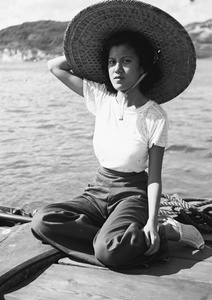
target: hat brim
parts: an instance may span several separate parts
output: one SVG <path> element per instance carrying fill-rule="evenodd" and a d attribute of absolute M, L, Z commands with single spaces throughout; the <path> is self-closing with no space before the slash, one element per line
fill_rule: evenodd
<path fill-rule="evenodd" d="M 67 60 L 75 74 L 80 77 L 96 82 L 103 83 L 107 80 L 103 71 L 101 57 L 102 47 L 109 37 L 117 32 L 129 30 L 138 32 L 149 40 L 154 48 L 160 51 L 158 65 L 162 73 L 162 75 L 158 82 L 149 91 L 147 95 L 150 99 L 155 101 L 160 104 L 168 101 L 176 97 L 188 87 L 194 75 L 196 67 L 196 58 L 194 46 L 186 30 L 181 24 L 168 14 L 162 10 L 153 6 L 139 1 L 129 0 L 110 0 L 90 6 L 82 11 L 69 23 L 64 36 L 64 52 Z"/>

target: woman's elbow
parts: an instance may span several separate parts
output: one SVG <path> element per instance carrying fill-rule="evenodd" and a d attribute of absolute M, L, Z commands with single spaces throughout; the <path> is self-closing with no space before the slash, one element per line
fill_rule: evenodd
<path fill-rule="evenodd" d="M 54 67 L 53 60 L 49 60 L 47 63 L 48 70 L 51 72 L 53 71 Z"/>
<path fill-rule="evenodd" d="M 70 69 L 70 68 L 67 62 L 65 57 L 63 56 L 59 56 L 61 57 L 57 57 L 52 59 L 47 62 L 47 64 L 49 71 L 53 72 L 54 71 L 60 70 L 65 71 L 69 71 Z"/>
<path fill-rule="evenodd" d="M 150 184 L 155 183 L 161 186 L 162 185 L 162 181 L 161 174 L 150 174 L 152 175 L 148 177 L 148 185 L 152 185 Z"/>

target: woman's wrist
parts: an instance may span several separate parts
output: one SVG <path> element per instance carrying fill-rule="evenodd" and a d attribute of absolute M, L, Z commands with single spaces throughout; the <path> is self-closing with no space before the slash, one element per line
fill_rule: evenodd
<path fill-rule="evenodd" d="M 158 225 L 158 217 L 156 216 L 152 217 L 149 217 L 147 221 L 148 224 L 154 227 L 157 227 Z"/>

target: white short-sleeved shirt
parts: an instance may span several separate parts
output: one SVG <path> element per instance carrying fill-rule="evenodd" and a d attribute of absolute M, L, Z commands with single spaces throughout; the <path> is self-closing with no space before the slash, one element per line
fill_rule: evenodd
<path fill-rule="evenodd" d="M 83 87 L 83 91 L 88 110 L 96 117 L 93 143 L 95 154 L 101 166 L 121 172 L 141 172 L 147 168 L 148 158 L 148 149 L 155 145 L 165 147 L 167 143 L 168 122 L 166 114 L 162 107 L 155 102 L 150 100 L 144 105 L 139 108 L 131 107 L 124 108 L 124 115 L 123 120 L 119 120 L 120 114 L 120 107 L 116 99 L 116 96 L 108 92 L 104 84 L 100 84 L 90 81 L 84 80 Z"/>

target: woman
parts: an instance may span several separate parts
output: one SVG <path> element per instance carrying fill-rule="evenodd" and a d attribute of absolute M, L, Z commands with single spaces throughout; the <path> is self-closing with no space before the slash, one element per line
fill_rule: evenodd
<path fill-rule="evenodd" d="M 71 250 L 66 241 L 76 239 L 93 244 L 94 252 L 97 259 L 106 266 L 120 269 L 138 266 L 159 259 L 166 258 L 168 254 L 167 240 L 182 241 L 198 249 L 204 247 L 204 242 L 200 233 L 193 226 L 181 224 L 173 219 L 169 219 L 165 224 L 158 226 L 158 215 L 162 187 L 161 180 L 162 161 L 167 140 L 168 123 L 166 113 L 158 103 L 149 97 L 158 91 L 160 102 L 167 101 L 181 91 L 183 87 L 172 89 L 168 97 L 163 80 L 168 82 L 169 78 L 163 74 L 166 67 L 159 67 L 160 52 L 154 48 L 150 40 L 140 32 L 143 25 L 136 30 L 132 28 L 134 24 L 123 30 L 119 28 L 114 31 L 114 24 L 107 26 L 107 38 L 100 42 L 102 34 L 101 29 L 96 40 L 100 45 L 94 60 L 100 70 L 101 76 L 94 80 L 88 80 L 90 75 L 94 79 L 99 70 L 94 68 L 94 75 L 92 76 L 93 58 L 88 62 L 89 75 L 84 72 L 84 64 L 80 71 L 86 75 L 81 75 L 77 65 L 78 55 L 73 62 L 74 46 L 70 45 L 70 39 L 74 43 L 73 31 L 82 20 L 86 19 L 86 26 L 80 28 L 80 34 L 88 24 L 89 7 L 71 23 L 66 33 L 65 47 L 66 55 L 52 60 L 48 62 L 48 67 L 53 74 L 72 90 L 85 98 L 88 109 L 96 118 L 94 136 L 94 149 L 100 165 L 96 176 L 82 195 L 70 201 L 63 203 L 51 204 L 38 211 L 33 218 L 32 229 L 36 236 L 69 254 Z M 139 15 L 147 11 L 159 19 L 159 10 L 152 12 L 152 8 L 144 3 L 120 0 L 113 2 L 101 3 L 92 8 L 93 15 L 92 22 L 96 21 L 95 28 L 101 23 L 103 17 L 97 20 L 104 7 L 104 19 L 112 13 L 117 10 L 116 20 L 121 18 L 125 25 L 128 17 L 132 17 L 136 7 L 139 11 Z M 128 11 L 128 16 L 120 16 L 120 9 L 122 9 L 125 4 L 124 12 Z M 175 66 L 180 63 L 176 59 Z M 191 80 L 192 67 L 189 75 Z"/>

